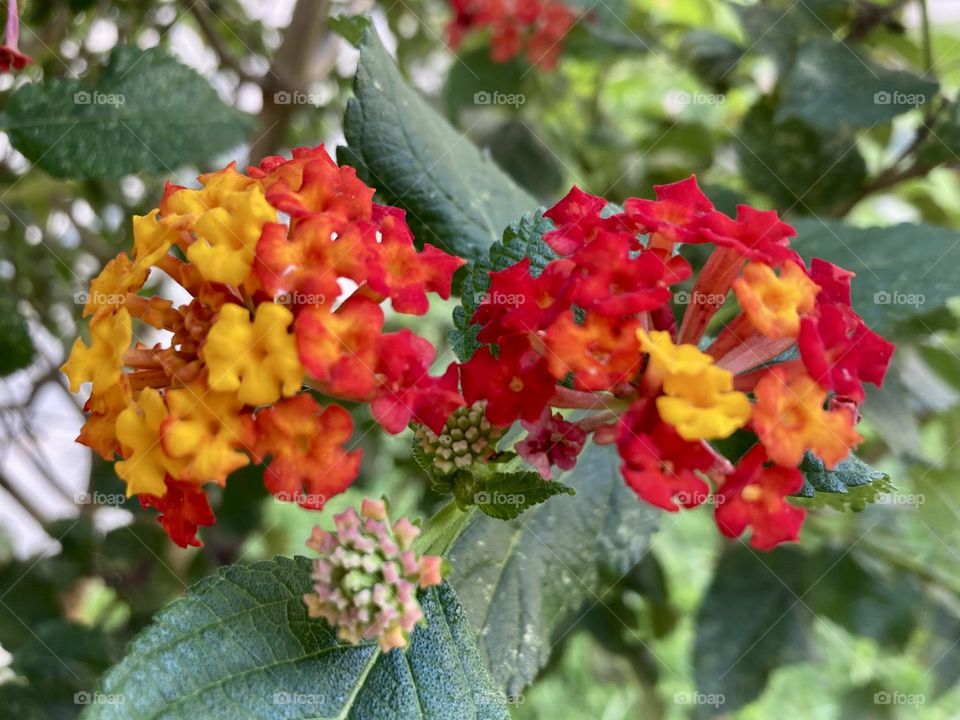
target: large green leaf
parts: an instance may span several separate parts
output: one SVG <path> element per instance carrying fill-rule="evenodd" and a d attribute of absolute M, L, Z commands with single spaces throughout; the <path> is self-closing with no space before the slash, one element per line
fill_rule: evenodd
<path fill-rule="evenodd" d="M 132 644 L 127 658 L 108 674 L 101 685 L 102 698 L 123 698 L 122 703 L 101 702 L 90 706 L 85 718 L 126 720 L 194 717 L 206 720 L 245 718 L 330 718 L 359 720 L 493 718 L 509 718 L 502 694 L 492 685 L 456 596 L 446 584 L 420 594 L 427 624 L 414 632 L 409 649 L 383 654 L 375 643 L 356 646 L 340 644 L 326 622 L 308 618 L 302 595 L 310 590 L 310 562 L 304 558 L 280 558 L 272 562 L 231 566 L 193 586 L 186 597 L 169 606 Z"/>
<path fill-rule="evenodd" d="M 825 131 L 854 127 L 868 127 L 890 120 L 898 115 L 924 105 L 933 99 L 939 84 L 904 71 L 886 69 L 859 55 L 857 50 L 846 44 L 825 39 L 816 39 L 802 46 L 791 70 L 783 82 L 777 120 L 799 119 Z"/>
<path fill-rule="evenodd" d="M 51 79 L 38 84 L 24 85 L 13 95 L 0 118 L 0 128 L 8 133 L 15 148 L 53 175 L 72 178 L 117 177 L 128 173 L 147 172 L 167 173 L 182 165 L 203 165 L 217 155 L 245 141 L 253 119 L 223 104 L 212 86 L 202 77 L 158 48 L 144 51 L 132 46 L 117 46 L 97 80 Z"/>
<path fill-rule="evenodd" d="M 509 522 L 478 515 L 454 545 L 449 556 L 454 569 L 450 580 L 478 633 L 479 646 L 489 661 L 492 676 L 511 698 L 517 696 L 548 660 L 558 626 L 584 602 L 600 602 L 601 571 L 606 567 L 623 574 L 644 556 L 660 512 L 642 503 L 624 484 L 615 449 L 590 445 L 584 452 L 576 468 L 558 478 L 578 491 L 575 497 L 556 497 Z"/>
<path fill-rule="evenodd" d="M 722 557 L 715 570 L 714 578 L 702 602 L 696 621 L 696 635 L 693 660 L 696 685 L 700 693 L 719 702 L 720 708 L 707 704 L 697 706 L 697 717 L 709 717 L 718 712 L 731 713 L 756 698 L 762 691 L 771 672 L 782 664 L 804 660 L 808 653 L 807 636 L 810 614 L 796 599 L 802 592 L 802 554 L 792 549 L 779 549 L 772 553 L 760 556 L 743 546 L 738 546 Z"/>
<path fill-rule="evenodd" d="M 799 214 L 831 208 L 846 198 L 854 195 L 863 187 L 867 174 L 866 164 L 857 146 L 856 136 L 846 131 L 822 133 L 801 120 L 791 119 L 782 122 L 774 121 L 774 108 L 769 99 L 762 99 L 747 113 L 736 136 L 738 154 L 744 178 L 755 189 L 769 196 L 776 207 Z"/>
<path fill-rule="evenodd" d="M 915 316 L 927 314 L 943 306 L 948 299 L 960 293 L 956 279 L 956 269 L 960 260 L 960 233 L 924 224 L 906 224 L 875 228 L 856 228 L 838 221 L 811 220 L 796 221 L 798 235 L 793 245 L 804 258 L 820 257 L 855 272 L 852 287 L 853 306 L 871 328 L 885 335 L 900 322 Z"/>
<path fill-rule="evenodd" d="M 758 553 L 741 544 L 724 554 L 716 568 L 713 580 L 698 611 L 694 656 L 694 673 L 699 693 L 721 699 L 719 708 L 704 705 L 697 707 L 696 717 L 711 717 L 718 712 L 728 716 L 760 695 L 770 674 L 782 665 L 807 659 L 810 655 L 809 637 L 813 620 L 823 616 L 855 635 L 868 637 L 895 650 L 905 647 L 915 624 L 914 615 L 924 602 L 915 577 L 887 571 L 873 563 L 864 563 L 847 548 L 824 548 L 812 553 L 782 546 L 771 553 Z"/>
<path fill-rule="evenodd" d="M 468 259 L 481 258 L 506 225 L 527 211 L 536 210 L 537 202 L 519 187 L 405 83 L 375 32 L 369 31 L 360 46 L 361 57 L 354 84 L 355 97 L 349 102 L 344 120 L 344 129 L 347 145 L 338 149 L 338 160 L 357 168 L 359 175 L 378 191 L 380 200 L 405 209 L 412 229 L 419 242 L 429 242 Z"/>

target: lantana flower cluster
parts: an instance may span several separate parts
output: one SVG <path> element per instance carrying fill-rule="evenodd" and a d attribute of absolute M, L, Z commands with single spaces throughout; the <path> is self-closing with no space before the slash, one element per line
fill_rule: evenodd
<path fill-rule="evenodd" d="M 437 585 L 441 582 L 442 560 L 440 556 L 420 556 L 413 547 L 414 541 L 420 534 L 420 529 L 404 517 L 391 524 L 386 504 L 381 500 L 363 499 L 360 515 L 352 507 L 334 517 L 335 530 L 328 532 L 316 526 L 306 545 L 321 555 L 314 561 L 312 576 L 314 592 L 304 595 L 310 617 L 321 617 L 337 628 L 339 639 L 354 644 L 376 638 L 384 652 L 407 645 L 411 633 L 424 616 L 417 594 L 417 590 Z"/>
<path fill-rule="evenodd" d="M 607 212 L 607 201 L 575 188 L 546 214 L 556 226 L 543 237 L 558 257 L 536 273 L 529 258 L 490 274 L 490 285 L 473 317 L 482 346 L 461 369 L 466 402 L 487 402 L 486 417 L 498 427 L 522 420 L 529 434 L 516 450 L 545 475 L 552 464 L 564 468 L 573 465 L 589 434 L 599 444 L 616 444 L 625 481 L 643 500 L 671 512 L 712 501 L 719 530 L 733 538 L 752 528 L 751 545 L 763 549 L 797 538 L 805 513 L 787 500 L 804 485 L 799 465 L 808 451 L 833 469 L 862 438 L 856 429 L 864 382 L 881 384 L 894 347 L 871 330 L 851 307 L 851 272 L 816 258 L 808 267 L 789 244 L 796 232 L 775 213 L 740 205 L 735 219 L 717 211 L 692 178 L 656 189 L 656 200 L 629 198 L 621 211 Z M 713 251 L 688 290 L 692 269 L 679 248 L 693 244 L 713 246 Z M 754 444 L 735 464 L 718 451 L 717 444 L 739 432 Z M 576 408 L 587 411 L 574 422 L 555 409 Z"/>
<path fill-rule="evenodd" d="M 197 528 L 215 521 L 204 488 L 209 483 L 223 485 L 233 472 L 251 463 L 265 463 L 264 485 L 278 497 L 316 510 L 355 480 L 361 452 L 346 448 L 354 428 L 351 415 L 340 404 L 321 404 L 315 396 L 368 403 L 375 419 L 389 432 L 400 432 L 413 420 L 439 432 L 450 413 L 462 405 L 456 363 L 439 377 L 428 374 L 436 352 L 431 343 L 408 330 L 384 332 L 383 302 L 390 299 L 394 312 L 421 315 L 428 309 L 428 291 L 448 298 L 453 273 L 464 261 L 427 244 L 418 252 L 402 210 L 373 203 L 374 190 L 358 179 L 353 168 L 336 166 L 323 147 L 294 150 L 292 159 L 270 157 L 243 173 L 233 165 L 200 177 L 200 189 L 168 185 L 158 208 L 133 220 L 134 252 L 120 252 L 91 283 L 83 314 L 90 322 L 90 341 L 77 340 L 63 369 L 74 392 L 90 382 L 86 421 L 78 440 L 115 464 L 129 494 L 159 511 L 162 525 L 180 546 L 198 545 Z M 177 306 L 168 298 L 140 294 L 152 272 L 164 275 L 191 295 L 189 302 Z M 150 328 L 167 333 L 169 341 L 148 346 L 135 337 Z"/>
<path fill-rule="evenodd" d="M 576 13 L 564 3 L 556 0 L 450 0 L 454 15 L 447 27 L 448 44 L 455 50 L 460 47 L 465 37 L 483 31 L 489 32 L 492 60 L 502 63 L 524 54 L 530 64 L 548 70 L 555 67 L 563 46 L 563 40 L 577 19 Z"/>

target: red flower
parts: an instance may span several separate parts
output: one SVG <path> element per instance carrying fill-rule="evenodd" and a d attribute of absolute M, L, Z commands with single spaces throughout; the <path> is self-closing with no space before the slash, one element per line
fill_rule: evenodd
<path fill-rule="evenodd" d="M 557 228 L 544 234 L 543 239 L 550 247 L 560 255 L 569 255 L 590 242 L 595 237 L 596 233 L 610 224 L 599 216 L 607 203 L 605 199 L 586 193 L 574 186 L 565 197 L 544 213 L 545 217 L 553 221 Z"/>
<path fill-rule="evenodd" d="M 487 400 L 486 418 L 494 425 L 508 425 L 518 419 L 533 421 L 538 418 L 555 389 L 555 383 L 547 370 L 546 360 L 531 348 L 528 338 L 522 335 L 504 337 L 499 344 L 499 357 L 494 356 L 489 347 L 483 347 L 461 368 L 463 391 L 467 403 L 471 404 L 480 400 Z"/>
<path fill-rule="evenodd" d="M 798 469 L 766 464 L 767 456 L 762 445 L 757 445 L 742 459 L 734 473 L 726 479 L 717 492 L 716 521 L 721 532 L 730 537 L 739 537 L 748 526 L 752 528 L 751 546 L 761 550 L 769 550 L 781 542 L 796 541 L 805 516 L 805 511 L 788 503 L 785 498 L 798 492 L 803 487 L 803 475 Z"/>
<path fill-rule="evenodd" d="M 202 543 L 197 536 L 199 526 L 209 526 L 214 524 L 215 518 L 207 497 L 201 486 L 194 483 L 179 481 L 167 475 L 165 479 L 166 493 L 162 496 L 143 494 L 139 495 L 141 506 L 146 509 L 154 508 L 159 512 L 157 519 L 174 543 L 181 547 L 195 546 L 200 547 Z"/>
<path fill-rule="evenodd" d="M 316 213 L 324 213 L 346 222 L 353 222 L 370 219 L 372 214 L 374 189 L 367 186 L 356 175 L 356 170 L 348 166 L 339 166 L 324 152 L 311 155 L 305 162 L 295 158 L 290 161 L 298 171 L 302 166 L 301 182 L 298 188 L 295 184 L 296 173 L 285 175 L 276 168 L 277 180 L 266 191 L 267 200 L 271 205 L 294 218 L 306 217 Z"/>
<path fill-rule="evenodd" d="M 417 252 L 413 242 L 413 236 L 406 223 L 404 211 L 393 207 L 375 206 L 374 219 L 379 222 L 380 242 L 373 242 L 370 247 L 373 255 L 367 279 L 370 288 L 385 297 L 391 298 L 393 307 L 397 312 L 418 315 L 425 314 L 429 306 L 426 291 L 433 291 L 445 299 L 449 297 L 453 274 L 460 267 L 465 264 L 465 260 L 448 254 L 429 244 L 425 244 L 422 252 Z"/>
<path fill-rule="evenodd" d="M 730 464 L 714 452 L 706 442 L 683 440 L 673 428 L 662 421 L 657 412 L 655 404 L 646 400 L 639 400 L 619 420 L 616 442 L 622 461 L 621 470 L 625 480 L 638 496 L 650 504 L 672 512 L 678 511 L 680 506 L 691 508 L 703 503 L 709 495 L 709 487 L 700 475 L 728 469 Z"/>
<path fill-rule="evenodd" d="M 789 247 L 790 238 L 796 236 L 796 231 L 789 225 L 781 221 L 776 211 L 760 211 L 745 205 L 738 205 L 736 221 L 731 219 L 722 213 L 715 211 L 704 219 L 703 234 L 706 239 L 720 246 L 734 250 L 741 256 L 773 266 L 778 266 L 787 260 L 791 260 L 801 266 L 805 265 L 797 253 Z"/>
<path fill-rule="evenodd" d="M 333 313 L 325 306 L 304 308 L 295 321 L 295 332 L 300 359 L 310 376 L 319 381 L 328 384 L 331 393 L 344 397 L 364 397 L 375 388 L 374 367 L 376 363 L 376 342 L 384 322 L 383 311 L 376 303 L 366 298 L 355 296 L 345 302 Z"/>
<path fill-rule="evenodd" d="M 264 472 L 264 483 L 267 489 L 280 500 L 297 503 L 307 509 L 321 509 L 329 498 L 345 491 L 357 476 L 362 452 L 358 450 L 348 452 L 343 447 L 353 433 L 353 421 L 351 415 L 339 405 L 331 405 L 324 409 L 312 396 L 302 393 L 258 412 L 255 421 L 257 435 L 255 454 L 261 463 L 268 455 L 271 459 Z"/>
<path fill-rule="evenodd" d="M 515 446 L 517 453 L 546 479 L 551 477 L 551 466 L 555 465 L 562 470 L 568 470 L 574 467 L 586 440 L 586 433 L 574 423 L 566 421 L 560 413 L 551 414 L 548 408 L 544 408 L 543 412 L 536 422 L 521 421 L 522 426 L 528 433 L 527 437 Z"/>
<path fill-rule="evenodd" d="M 572 280 L 574 303 L 587 311 L 610 317 L 629 315 L 655 309 L 669 301 L 671 295 L 664 279 L 670 271 L 658 255 L 652 251 L 643 251 L 638 255 L 633 251 L 634 239 L 629 235 L 601 232 L 594 241 L 577 252 L 571 259 L 576 265 Z"/>
<path fill-rule="evenodd" d="M 530 273 L 530 258 L 526 258 L 502 271 L 489 273 L 491 281 L 489 290 L 484 296 L 471 321 L 484 326 L 477 338 L 482 342 L 496 342 L 502 335 L 524 332 L 534 332 L 543 328 L 570 306 L 567 280 L 574 265 L 568 260 L 559 260 L 549 263 L 538 278 L 533 278 Z"/>
<path fill-rule="evenodd" d="M 432 377 L 427 374 L 436 351 L 430 342 L 405 329 L 398 332 L 382 335 L 377 342 L 377 373 L 383 384 L 376 399 L 371 404 L 372 415 L 387 431 L 395 434 L 404 430 L 413 418 L 439 435 L 450 413 L 465 403 L 458 390 L 458 366 L 452 363 L 442 377 Z"/>
<path fill-rule="evenodd" d="M 667 185 L 655 186 L 656 201 L 631 197 L 624 204 L 625 214 L 634 225 L 637 232 L 652 234 L 651 244 L 660 247 L 668 247 L 677 242 L 703 242 L 698 232 L 703 219 L 714 210 L 713 204 L 700 189 L 694 174 L 687 179 Z"/>
<path fill-rule="evenodd" d="M 8 4 L 4 43 L 0 48 L 0 71 L 7 71 L 11 69 L 20 69 L 34 62 L 32 58 L 21 52 L 18 47 L 19 37 L 19 14 L 16 0 L 8 0 Z"/>

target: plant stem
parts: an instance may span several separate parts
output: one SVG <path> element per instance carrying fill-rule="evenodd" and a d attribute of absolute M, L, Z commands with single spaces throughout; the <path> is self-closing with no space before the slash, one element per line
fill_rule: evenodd
<path fill-rule="evenodd" d="M 456 500 L 452 499 L 448 504 L 443 507 L 426 522 L 423 533 L 417 540 L 417 551 L 425 555 L 437 555 L 444 556 L 466 527 L 476 508 L 472 506 L 464 510 L 459 507 Z"/>
<path fill-rule="evenodd" d="M 920 0 L 921 26 L 923 55 L 924 59 L 924 74 L 928 75 L 932 74 L 934 67 L 932 52 L 932 46 L 930 28 L 930 24 L 927 0 Z"/>

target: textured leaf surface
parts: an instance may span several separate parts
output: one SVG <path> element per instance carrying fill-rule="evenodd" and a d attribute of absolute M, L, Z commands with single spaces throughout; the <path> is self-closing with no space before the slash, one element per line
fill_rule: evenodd
<path fill-rule="evenodd" d="M 853 307 L 873 330 L 885 336 L 900 322 L 929 313 L 943 306 L 947 300 L 957 294 L 956 268 L 960 265 L 960 235 L 955 231 L 923 224 L 902 224 L 888 227 L 856 228 L 837 221 L 810 220 L 795 221 L 798 235 L 792 244 L 804 258 L 820 257 L 855 272 L 852 288 Z"/>
<path fill-rule="evenodd" d="M 309 590 L 309 560 L 279 558 L 273 562 L 231 566 L 192 587 L 185 598 L 168 607 L 147 630 L 135 639 L 125 660 L 106 676 L 101 690 L 105 696 L 123 696 L 123 703 L 91 705 L 84 717 L 97 719 L 178 718 L 230 719 L 243 718 L 330 718 L 364 720 L 509 718 L 503 696 L 492 686 L 457 598 L 447 584 L 427 590 L 420 596 L 428 624 L 415 630 L 408 650 L 382 654 L 377 645 L 340 645 L 326 622 L 308 618 L 302 595 Z"/>
<path fill-rule="evenodd" d="M 506 226 L 501 239 L 490 247 L 488 253 L 471 261 L 467 267 L 466 275 L 461 287 L 461 305 L 454 308 L 453 315 L 454 328 L 449 335 L 450 342 L 459 359 L 464 362 L 470 359 L 479 347 L 476 337 L 480 329 L 479 325 L 471 325 L 470 319 L 488 291 L 490 284 L 489 272 L 505 269 L 526 257 L 531 259 L 531 274 L 537 277 L 547 264 L 557 256 L 543 240 L 543 234 L 554 228 L 554 224 L 539 211 L 526 214 Z"/>
<path fill-rule="evenodd" d="M 549 658 L 556 628 L 585 601 L 594 603 L 601 581 L 601 569 L 606 567 L 622 574 L 645 555 L 660 512 L 645 505 L 623 484 L 615 449 L 590 445 L 584 452 L 576 468 L 557 478 L 577 491 L 576 497 L 556 497 L 509 522 L 481 516 L 476 518 L 454 545 L 449 556 L 454 569 L 450 581 L 478 633 L 478 642 L 496 681 L 512 698 L 530 683 Z"/>
<path fill-rule="evenodd" d="M 223 104 L 206 79 L 159 49 L 142 50 L 128 46 L 117 46 L 96 82 L 60 78 L 23 86 L 11 98 L 0 118 L 0 127 L 8 133 L 15 148 L 54 176 L 77 178 L 117 177 L 129 173 L 146 172 L 167 173 L 184 164 L 202 165 L 216 155 L 244 142 L 253 119 Z"/>
<path fill-rule="evenodd" d="M 537 202 L 515 183 L 406 84 L 375 33 L 369 31 L 360 46 L 361 57 L 354 85 L 355 97 L 349 102 L 344 120 L 344 128 L 347 146 L 338 149 L 338 159 L 357 168 L 359 175 L 379 192 L 380 201 L 407 209 L 409 223 L 418 241 L 431 243 L 467 259 L 484 257 L 488 247 L 499 238 L 503 227 L 523 213 L 537 208 Z"/>
<path fill-rule="evenodd" d="M 850 45 L 825 39 L 817 39 L 803 45 L 781 88 L 781 103 L 777 115 L 778 120 L 792 118 L 801 119 L 818 128 L 828 131 L 846 127 L 867 127 L 890 120 L 898 115 L 924 105 L 933 98 L 938 89 L 938 83 L 929 81 L 907 72 L 887 69 L 861 56 Z"/>
<path fill-rule="evenodd" d="M 476 503 L 479 509 L 486 515 L 501 519 L 513 519 L 529 508 L 539 504 L 556 495 L 562 494 L 575 495 L 575 490 L 558 481 L 544 479 L 537 472 L 525 471 L 521 472 L 499 474 L 490 479 L 484 481 L 484 490 L 477 494 Z"/>

